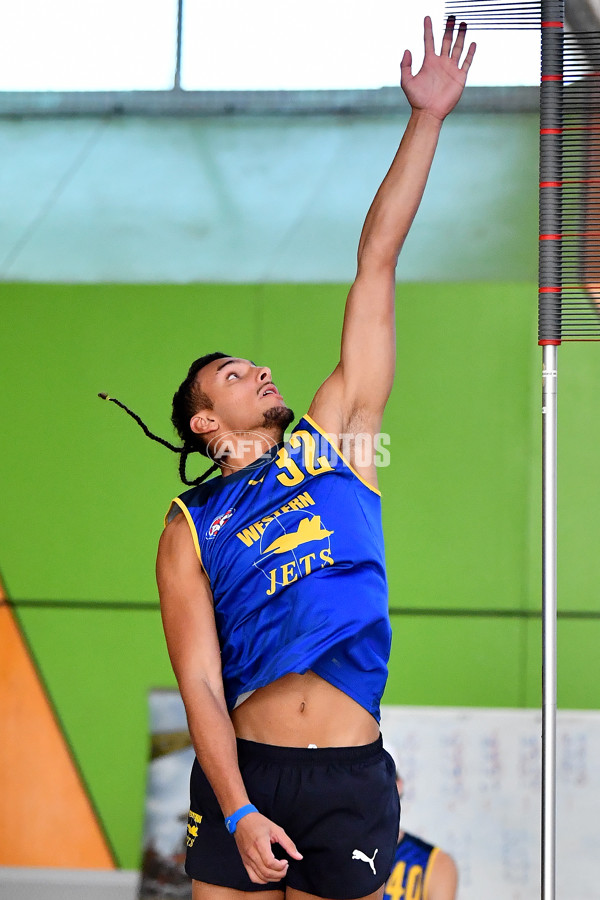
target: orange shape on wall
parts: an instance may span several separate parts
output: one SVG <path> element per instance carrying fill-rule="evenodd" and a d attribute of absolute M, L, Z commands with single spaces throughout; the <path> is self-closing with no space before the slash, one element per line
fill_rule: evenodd
<path fill-rule="evenodd" d="M 115 861 L 64 736 L 15 618 L 0 585 L 0 865 L 111 869 L 115 869 Z"/>

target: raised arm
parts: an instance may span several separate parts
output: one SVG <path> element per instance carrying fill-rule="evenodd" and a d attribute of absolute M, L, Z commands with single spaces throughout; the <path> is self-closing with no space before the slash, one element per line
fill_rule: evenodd
<path fill-rule="evenodd" d="M 391 390 L 395 365 L 395 271 L 398 257 L 422 198 L 444 117 L 454 108 L 462 93 L 475 50 L 475 44 L 471 44 L 461 66 L 460 59 L 464 48 L 466 27 L 462 23 L 454 40 L 454 17 L 448 19 L 439 55 L 435 52 L 431 21 L 428 16 L 424 23 L 425 58 L 421 70 L 413 76 L 411 52 L 406 49 L 401 64 L 401 85 L 411 106 L 410 118 L 395 157 L 368 211 L 359 242 L 357 274 L 347 299 L 342 335 L 340 362 L 332 374 L 317 392 L 310 410 L 311 415 L 323 429 L 334 435 L 364 432 L 375 434 L 380 428 L 383 411 Z M 376 476 L 374 465 L 361 467 L 360 462 L 357 466 L 365 478 L 373 483 Z"/>
<path fill-rule="evenodd" d="M 160 541 L 157 562 L 157 575 L 163 623 L 169 654 L 185 706 L 192 742 L 199 762 L 219 802 L 225 817 L 250 802 L 238 766 L 236 738 L 226 705 L 222 680 L 219 645 L 215 623 L 210 586 L 197 558 L 188 525 L 183 515 L 178 515 L 166 527 Z M 250 879 L 257 884 L 280 880 L 287 872 L 288 862 L 274 858 L 271 845 L 277 841 L 290 855 L 300 858 L 294 844 L 281 828 L 259 813 L 251 813 L 240 820 L 235 833 L 235 839 Z"/>

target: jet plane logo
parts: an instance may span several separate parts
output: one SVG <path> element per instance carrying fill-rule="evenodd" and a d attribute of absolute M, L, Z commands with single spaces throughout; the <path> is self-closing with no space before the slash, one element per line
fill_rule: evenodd
<path fill-rule="evenodd" d="M 269 579 L 270 585 L 267 594 L 272 593 L 277 586 L 285 586 L 292 581 L 309 574 L 315 569 L 334 564 L 331 554 L 330 538 L 334 531 L 328 530 L 322 522 L 320 515 L 314 515 L 305 511 L 295 510 L 279 515 L 269 522 L 261 535 L 260 546 L 260 558 L 253 563 Z"/>
<path fill-rule="evenodd" d="M 333 531 L 329 531 L 323 528 L 321 524 L 321 517 L 318 515 L 311 517 L 306 517 L 300 521 L 297 531 L 281 535 L 274 540 L 266 549 L 262 551 L 263 555 L 271 553 L 278 554 L 294 550 L 302 544 L 317 540 L 323 540 L 333 534 Z"/>

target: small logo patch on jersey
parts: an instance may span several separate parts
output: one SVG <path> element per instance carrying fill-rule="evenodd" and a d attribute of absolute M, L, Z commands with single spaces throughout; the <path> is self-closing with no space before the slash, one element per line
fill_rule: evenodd
<path fill-rule="evenodd" d="M 374 875 L 376 875 L 376 870 L 374 865 L 374 861 L 376 854 L 377 856 L 378 849 L 376 849 L 371 859 L 363 852 L 361 850 L 355 849 L 352 854 L 352 860 L 359 860 L 368 863 Z"/>
<path fill-rule="evenodd" d="M 206 535 L 207 539 L 213 539 L 222 527 L 231 517 L 235 511 L 235 508 L 230 508 L 224 513 L 219 515 L 214 519 L 209 528 Z"/>

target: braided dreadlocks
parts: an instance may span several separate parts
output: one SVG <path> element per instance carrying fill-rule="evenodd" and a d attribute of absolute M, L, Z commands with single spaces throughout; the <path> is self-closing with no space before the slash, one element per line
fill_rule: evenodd
<path fill-rule="evenodd" d="M 121 408 L 136 421 L 148 438 L 161 444 L 179 455 L 179 473 L 181 481 L 187 485 L 194 486 L 201 483 L 220 467 L 215 462 L 203 475 L 193 480 L 188 480 L 186 473 L 187 457 L 195 452 L 210 458 L 205 441 L 190 429 L 190 418 L 200 409 L 212 409 L 213 405 L 211 400 L 200 388 L 196 380 L 199 371 L 214 360 L 228 357 L 227 353 L 215 352 L 200 357 L 191 364 L 186 377 L 173 396 L 171 420 L 184 445 L 179 448 L 150 431 L 140 417 L 119 400 L 99 392 L 99 397 L 114 403 Z"/>

